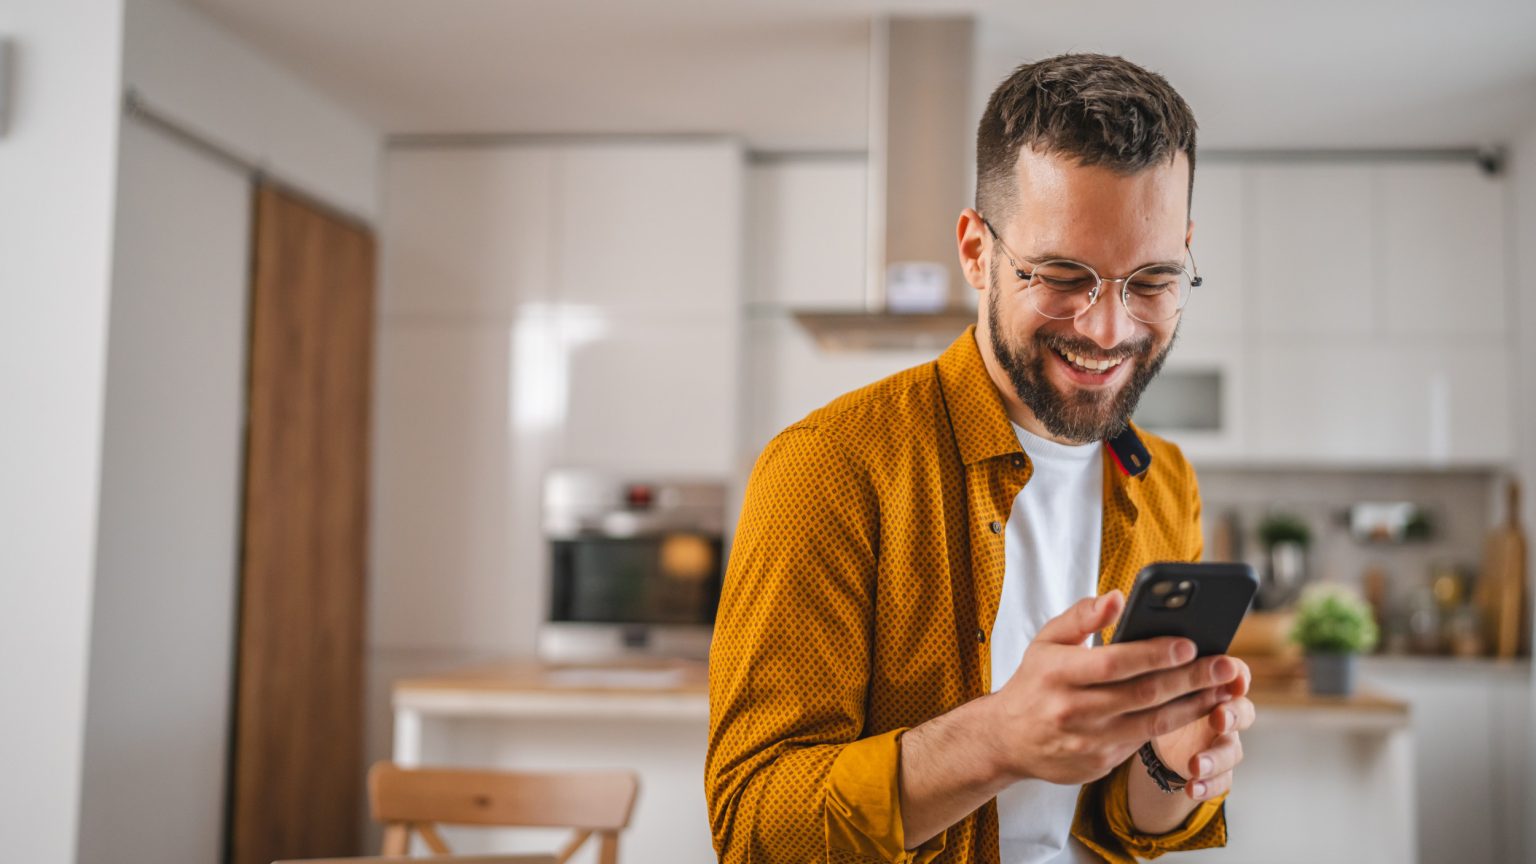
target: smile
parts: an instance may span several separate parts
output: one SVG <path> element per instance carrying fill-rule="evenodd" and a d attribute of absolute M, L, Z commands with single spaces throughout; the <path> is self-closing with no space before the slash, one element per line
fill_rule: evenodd
<path fill-rule="evenodd" d="M 1073 366 L 1083 371 L 1098 373 L 1104 373 L 1119 366 L 1127 358 L 1091 358 L 1082 356 L 1069 352 L 1059 350 L 1055 352 Z"/>

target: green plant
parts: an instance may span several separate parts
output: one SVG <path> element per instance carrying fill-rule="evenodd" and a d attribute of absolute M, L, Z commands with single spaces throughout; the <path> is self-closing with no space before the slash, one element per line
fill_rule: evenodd
<path fill-rule="evenodd" d="M 1359 653 L 1371 651 L 1377 643 L 1378 629 L 1370 606 L 1356 594 L 1336 585 L 1316 585 L 1304 592 L 1297 606 L 1295 622 L 1290 635 L 1292 640 L 1311 653 Z"/>
<path fill-rule="evenodd" d="M 1295 515 L 1287 513 L 1276 513 L 1268 516 L 1258 526 L 1259 537 L 1266 548 L 1271 548 L 1279 543 L 1290 542 L 1306 545 L 1310 542 L 1310 530 L 1305 522 Z"/>

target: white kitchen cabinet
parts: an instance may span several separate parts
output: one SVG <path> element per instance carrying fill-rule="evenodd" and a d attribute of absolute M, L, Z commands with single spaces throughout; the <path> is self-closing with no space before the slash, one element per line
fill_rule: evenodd
<path fill-rule="evenodd" d="M 1135 419 L 1147 429 L 1178 444 L 1187 457 L 1198 462 L 1230 462 L 1240 460 L 1251 450 L 1247 411 L 1251 377 L 1241 337 L 1216 337 L 1186 340 L 1182 333 L 1171 351 L 1160 375 L 1151 383 L 1141 399 Z"/>
<path fill-rule="evenodd" d="M 558 302 L 564 307 L 671 312 L 712 312 L 722 317 L 738 315 L 741 299 L 743 192 L 742 154 L 738 143 L 722 140 L 576 144 L 561 147 L 558 156 L 558 206 L 554 239 L 558 264 Z"/>
<path fill-rule="evenodd" d="M 1254 454 L 1258 459 L 1277 462 L 1341 462 L 1384 465 L 1494 465 L 1506 460 L 1511 450 L 1511 421 L 1507 350 L 1502 344 L 1371 340 L 1299 339 L 1264 343 L 1258 351 L 1254 381 Z"/>
<path fill-rule="evenodd" d="M 1252 171 L 1252 258 L 1246 270 L 1253 275 L 1253 298 L 1257 304 L 1257 333 L 1263 335 L 1370 334 L 1376 326 L 1377 250 L 1374 243 L 1372 167 L 1365 165 L 1297 165 L 1255 166 Z"/>
<path fill-rule="evenodd" d="M 862 157 L 774 159 L 757 163 L 749 170 L 747 281 L 750 302 L 793 308 L 858 309 L 864 306 L 866 261 L 867 163 Z"/>
<path fill-rule="evenodd" d="M 381 305 L 383 314 L 453 317 L 466 321 L 508 321 L 518 307 L 548 303 L 554 298 L 555 258 L 552 230 L 557 205 L 554 150 L 544 146 L 404 148 L 391 151 L 385 163 Z"/>
<path fill-rule="evenodd" d="M 711 318 L 576 312 L 562 314 L 560 338 L 563 431 L 558 461 L 562 466 L 608 470 L 624 473 L 726 476 L 735 468 L 737 418 L 739 323 Z"/>
<path fill-rule="evenodd" d="M 1502 184 L 1472 163 L 1390 165 L 1378 168 L 1381 282 L 1380 324 L 1387 333 L 1425 335 L 1474 335 L 1504 338 L 1509 331 L 1509 289 L 1503 240 L 1505 219 Z"/>
<path fill-rule="evenodd" d="M 1459 661 L 1436 658 L 1365 658 L 1362 676 L 1369 685 L 1410 703 L 1418 808 L 1417 838 L 1420 864 L 1451 864 L 1526 861 L 1523 820 L 1530 791 L 1527 762 L 1531 691 L 1529 662 L 1500 664 L 1489 661 Z"/>
<path fill-rule="evenodd" d="M 382 242 L 384 307 L 379 321 L 371 543 L 373 650 L 443 658 L 532 653 L 532 635 L 543 615 L 545 544 L 540 531 L 542 482 L 549 469 L 570 465 L 609 469 L 633 475 L 659 473 L 729 475 L 737 444 L 743 166 L 738 145 L 721 140 L 648 140 L 400 148 L 388 153 Z"/>
<path fill-rule="evenodd" d="M 1194 227 L 1191 249 L 1204 283 L 1193 294 L 1180 323 L 1180 338 L 1185 342 L 1241 336 L 1244 332 L 1249 299 L 1253 290 L 1246 272 L 1246 174 L 1242 167 L 1228 162 L 1198 167 L 1191 211 Z"/>

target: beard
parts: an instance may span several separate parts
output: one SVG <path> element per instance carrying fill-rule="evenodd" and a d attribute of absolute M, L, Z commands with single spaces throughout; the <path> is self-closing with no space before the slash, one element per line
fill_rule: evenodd
<path fill-rule="evenodd" d="M 1009 378 L 1019 398 L 1054 437 L 1077 443 L 1090 443 L 1114 438 L 1126 429 L 1145 388 L 1160 371 L 1178 333 L 1158 352 L 1150 336 L 1125 342 L 1107 351 L 1089 339 L 1037 330 L 1029 342 L 1017 345 L 1003 333 L 1000 324 L 998 270 L 991 267 L 988 300 L 990 338 L 994 355 Z M 1085 356 L 1122 358 L 1134 364 L 1128 379 L 1116 390 L 1074 389 L 1064 394 L 1053 386 L 1046 374 L 1047 352 L 1063 351 Z M 1101 298 L 1101 302 L 1112 302 L 1112 298 Z"/>

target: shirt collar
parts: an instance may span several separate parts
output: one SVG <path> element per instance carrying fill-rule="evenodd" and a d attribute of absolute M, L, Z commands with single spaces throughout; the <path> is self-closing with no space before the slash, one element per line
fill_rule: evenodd
<path fill-rule="evenodd" d="M 975 338 L 975 325 L 970 325 L 937 360 L 937 371 L 949 420 L 964 464 L 971 465 L 994 457 L 1024 452 L 1007 415 L 1005 404 L 986 368 Z M 1125 431 L 1106 443 L 1106 459 L 1112 470 L 1105 472 L 1120 480 L 1143 477 L 1151 462 L 1151 456 L 1133 425 L 1128 425 Z"/>

